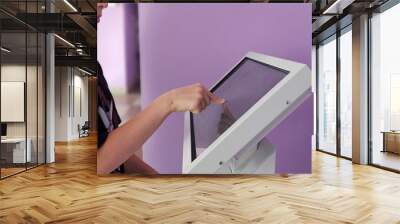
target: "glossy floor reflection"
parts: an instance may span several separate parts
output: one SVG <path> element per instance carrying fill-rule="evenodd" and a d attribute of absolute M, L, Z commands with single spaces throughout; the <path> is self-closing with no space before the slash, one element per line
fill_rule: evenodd
<path fill-rule="evenodd" d="M 373 163 L 378 165 L 386 167 L 400 171 L 400 154 L 397 154 L 389 152 L 383 152 L 376 150 L 373 155 Z"/>

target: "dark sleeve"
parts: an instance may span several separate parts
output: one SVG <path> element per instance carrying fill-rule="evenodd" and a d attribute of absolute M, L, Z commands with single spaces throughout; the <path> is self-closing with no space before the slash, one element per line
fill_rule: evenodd
<path fill-rule="evenodd" d="M 102 68 L 101 67 L 99 63 L 97 63 L 97 108 L 101 107 L 104 111 L 108 112 L 110 111 L 110 107 L 111 103 L 113 106 L 112 121 L 113 129 L 117 128 L 121 122 L 121 120 L 117 110 L 115 106 L 115 103 L 112 95 L 110 91 L 106 80 L 103 74 Z M 98 113 L 97 112 L 98 132 L 98 149 L 102 146 L 106 139 L 108 135 L 108 131 L 100 117 Z"/>

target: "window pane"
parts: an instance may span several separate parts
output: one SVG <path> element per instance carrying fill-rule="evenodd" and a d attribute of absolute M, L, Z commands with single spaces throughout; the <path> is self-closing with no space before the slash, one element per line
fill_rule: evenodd
<path fill-rule="evenodd" d="M 336 153 L 336 41 L 334 37 L 333 40 L 329 42 L 319 46 L 318 51 L 318 120 L 318 148 L 327 152 Z"/>
<path fill-rule="evenodd" d="M 340 40 L 340 70 L 340 103 L 341 139 L 341 155 L 351 158 L 352 156 L 352 34 L 351 30 L 341 35 Z"/>
<path fill-rule="evenodd" d="M 380 14 L 375 14 L 371 20 L 372 39 L 372 46 L 371 103 L 371 112 L 372 156 L 372 163 L 398 170 L 400 170 L 400 115 L 399 110 L 400 88 L 399 84 L 400 78 L 400 65 L 398 55 L 400 51 L 400 34 L 398 31 L 398 21 L 400 21 L 400 3 L 392 8 Z"/>

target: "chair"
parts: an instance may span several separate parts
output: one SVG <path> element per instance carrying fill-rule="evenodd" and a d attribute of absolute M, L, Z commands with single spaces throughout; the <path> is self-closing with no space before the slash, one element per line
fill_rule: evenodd
<path fill-rule="evenodd" d="M 81 127 L 78 123 L 78 128 L 79 138 L 83 137 L 87 137 L 89 135 L 90 125 L 89 121 L 85 121 L 85 122 Z"/>

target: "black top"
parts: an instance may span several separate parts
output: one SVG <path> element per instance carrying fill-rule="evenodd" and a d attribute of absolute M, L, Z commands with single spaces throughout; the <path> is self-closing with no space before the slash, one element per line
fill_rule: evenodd
<path fill-rule="evenodd" d="M 102 69 L 99 63 L 97 63 L 97 68 L 98 66 L 97 73 L 97 112 L 98 120 L 97 118 L 98 126 L 98 148 L 100 148 L 104 143 L 107 137 L 110 132 L 118 127 L 121 122 L 120 117 L 116 109 L 114 100 L 112 95 L 109 89 L 107 82 L 104 77 Z"/>
<path fill-rule="evenodd" d="M 103 145 L 107 138 L 109 133 L 113 130 L 117 128 L 121 122 L 120 117 L 116 109 L 114 100 L 112 95 L 109 89 L 107 82 L 104 77 L 102 69 L 99 63 L 97 63 L 97 117 L 98 139 L 97 143 L 98 145 L 98 149 Z M 123 164 L 117 169 L 113 172 L 119 172 L 124 173 L 124 165 Z"/>

